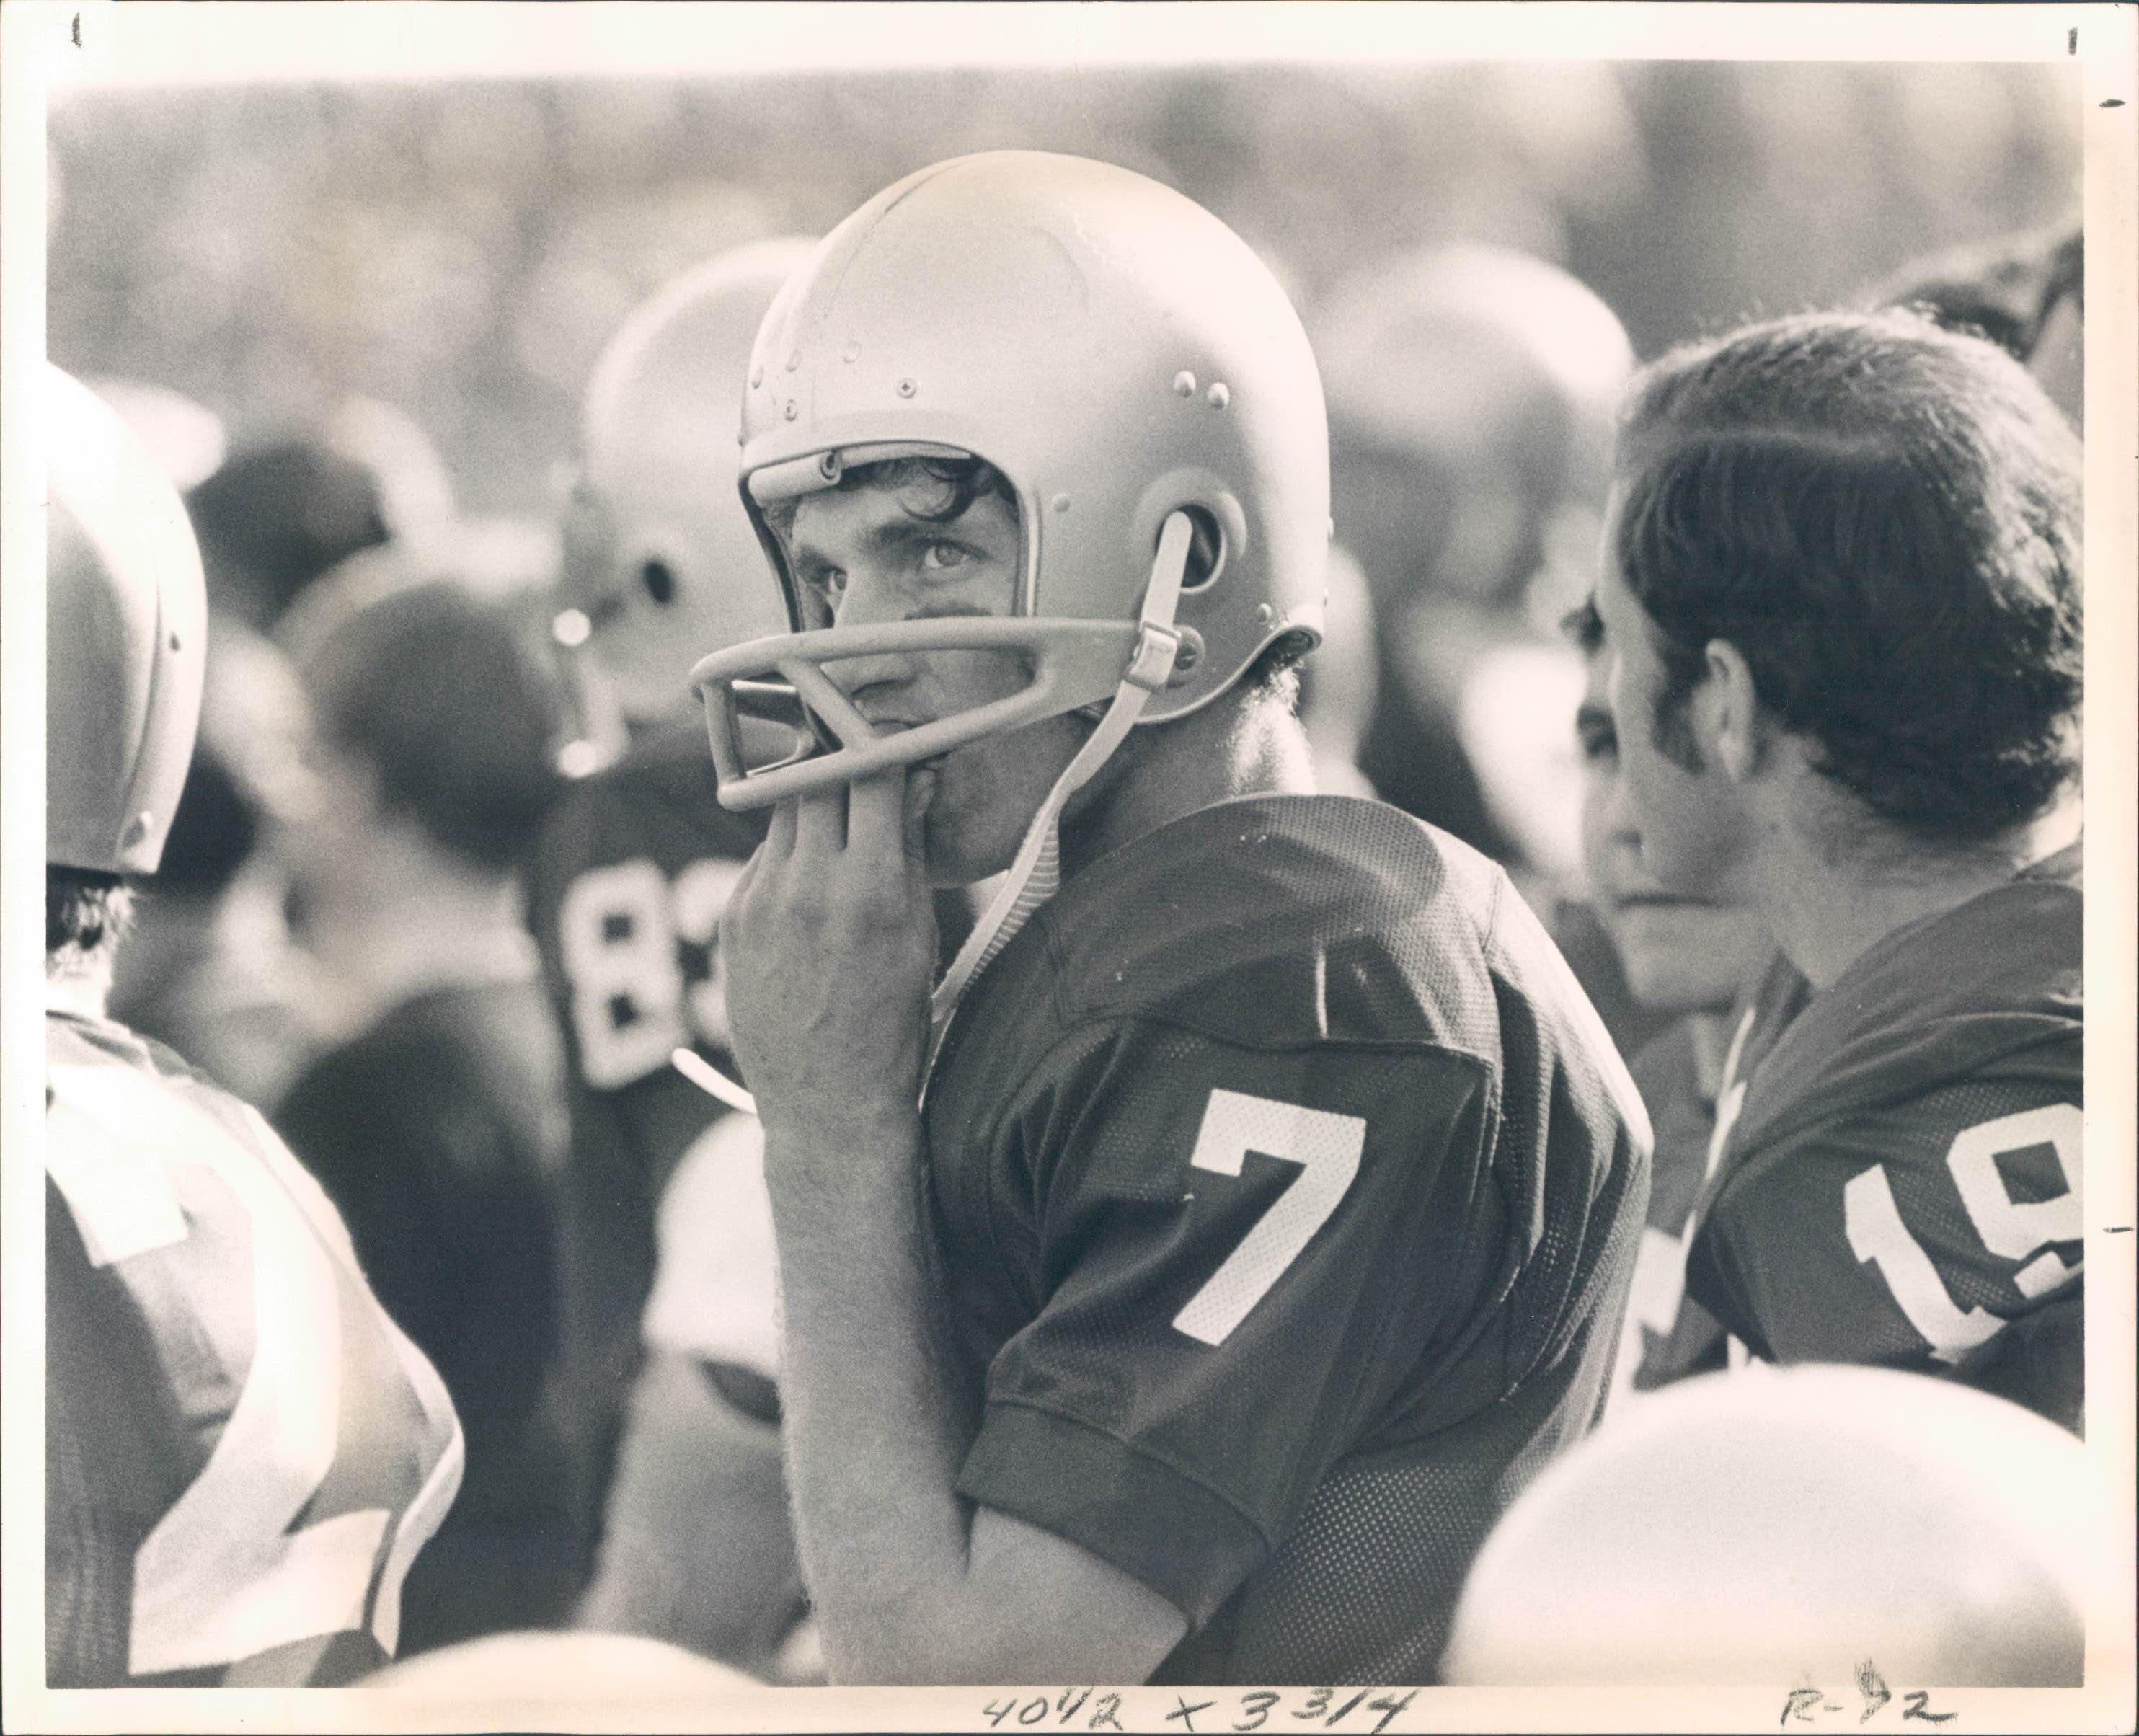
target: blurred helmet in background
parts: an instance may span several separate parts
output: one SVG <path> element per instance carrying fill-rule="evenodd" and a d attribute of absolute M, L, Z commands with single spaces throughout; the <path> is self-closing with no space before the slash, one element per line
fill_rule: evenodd
<path fill-rule="evenodd" d="M 668 282 L 629 319 L 601 354 L 588 390 L 582 422 L 581 472 L 565 527 L 564 602 L 578 614 L 560 616 L 557 631 L 567 643 L 585 641 L 608 676 L 627 719 L 644 723 L 674 716 L 691 707 L 690 668 L 710 650 L 781 631 L 785 623 L 776 593 L 763 579 L 763 554 L 737 491 L 737 430 L 746 369 L 759 325 L 779 288 L 810 256 L 813 242 L 784 237 L 730 251 Z"/>
<path fill-rule="evenodd" d="M 1617 315 L 1591 289 L 1555 264 L 1505 247 L 1471 242 L 1427 247 L 1381 262 L 1341 284 L 1319 310 L 1313 328 L 1329 398 L 1335 477 L 1337 537 L 1358 556 L 1385 607 L 1409 592 L 1432 589 L 1495 605 L 1516 601 L 1544 568 L 1593 557 L 1596 521 L 1608 483 L 1611 435 L 1619 394 L 1634 368 L 1634 352 Z M 1551 621 L 1579 598 L 1540 602 Z M 1564 504 L 1587 514 L 1578 526 L 1560 513 Z"/>
<path fill-rule="evenodd" d="M 1034 664 L 1031 684 L 1005 701 L 878 741 L 854 714 L 816 719 L 842 745 L 801 764 L 742 775 L 736 752 L 722 769 L 722 801 L 742 807 L 931 757 L 983 736 L 1114 700 L 1153 642 L 1138 623 L 1152 589 L 1161 529 L 1183 511 L 1201 544 L 1164 628 L 1182 635 L 1168 669 L 1137 670 L 1147 723 L 1183 716 L 1224 692 L 1275 645 L 1300 655 L 1320 639 L 1328 534 L 1328 455 L 1320 379 L 1299 319 L 1268 267 L 1219 219 L 1171 188 L 1105 163 L 1037 152 L 998 150 L 938 163 L 886 188 L 835 228 L 773 305 L 750 361 L 742 462 L 749 500 L 795 628 L 810 628 L 767 514 L 867 463 L 909 457 L 985 460 L 1013 491 L 1025 545 L 1014 620 L 934 620 L 821 630 L 756 658 L 712 658 L 698 672 L 712 710 L 717 764 L 737 716 L 733 683 L 860 653 L 863 648 L 913 653 L 966 646 L 976 624 Z M 814 709 L 831 687 L 820 673 L 808 682 Z"/>
<path fill-rule="evenodd" d="M 114 410 L 67 374 L 48 365 L 44 374 L 41 423 L 47 451 L 49 500 L 47 575 L 47 863 L 102 873 L 148 873 L 155 871 L 185 783 L 200 715 L 206 644 L 206 609 L 200 558 L 179 496 L 146 447 Z"/>
<path fill-rule="evenodd" d="M 2079 1685 L 2095 1567 L 2089 1533 L 2101 1509 L 2082 1443 L 2019 1406 L 1951 1382 L 1875 1368 L 1809 1366 L 1693 1380 L 1653 1395 L 1623 1423 L 1609 1425 L 1546 1469 L 1490 1533 L 1466 1582 L 1442 1674 L 1466 1685 L 1769 1685 L 1795 1681 L 1848 1690 L 1867 1661 L 1889 1685 Z"/>

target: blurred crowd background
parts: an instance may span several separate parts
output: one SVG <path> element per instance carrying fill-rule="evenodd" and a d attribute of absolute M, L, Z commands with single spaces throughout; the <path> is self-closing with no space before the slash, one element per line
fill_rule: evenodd
<path fill-rule="evenodd" d="M 2077 213 L 2079 105 L 2065 68 L 2030 66 L 1853 66 L 1686 61 L 1215 70 L 979 70 L 619 82 L 315 86 L 71 94 L 53 105 L 49 352 L 71 372 L 140 379 L 184 394 L 221 418 L 233 447 L 330 415 L 355 395 L 401 410 L 434 443 L 459 506 L 480 515 L 544 512 L 599 348 L 634 304 L 683 267 L 760 235 L 820 233 L 889 180 L 946 155 L 1011 145 L 1101 155 L 1159 177 L 1216 212 L 1274 263 L 1307 308 L 1362 263 L 1415 244 L 1464 237 L 1515 247 L 1567 267 L 1617 311 L 1640 355 L 1743 317 L 1835 301 L 1926 252 Z"/>
<path fill-rule="evenodd" d="M 1558 623 L 1589 584 L 1613 399 L 1632 362 L 1753 316 L 1869 300 L 1941 256 L 2072 226 L 2080 202 L 2079 104 L 2064 67 L 1691 62 L 957 71 L 647 80 L 286 85 L 66 93 L 50 115 L 49 353 L 132 420 L 188 495 L 215 612 L 201 744 L 176 827 L 121 965 L 112 1009 L 267 1110 L 344 1206 L 379 1293 L 447 1376 L 469 1430 L 468 1493 L 409 1589 L 409 1646 L 566 1619 L 585 1571 L 585 1516 L 554 1510 L 584 1420 L 558 1413 L 556 1289 L 585 1280 L 549 1221 L 569 1149 L 565 1067 L 517 905 L 516 878 L 559 794 L 622 750 L 625 719 L 560 621 L 565 515 L 590 372 L 627 314 L 682 270 L 754 239 L 820 234 L 894 178 L 957 153 L 1014 145 L 1099 156 L 1160 178 L 1213 210 L 1269 259 L 1301 307 L 1331 392 L 1338 539 L 1329 643 L 1306 671 L 1306 713 L 1329 787 L 1380 794 L 1495 854 L 1536 902 L 1628 1054 L 1696 1000 L 1633 993 L 1588 902 L 1575 718 L 1588 672 Z"/>

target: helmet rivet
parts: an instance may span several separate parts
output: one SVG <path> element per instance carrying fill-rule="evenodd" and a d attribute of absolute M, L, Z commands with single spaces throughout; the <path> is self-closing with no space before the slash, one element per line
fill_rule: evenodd
<path fill-rule="evenodd" d="M 861 351 L 861 346 L 858 342 L 849 341 L 844 347 L 843 352 L 843 360 L 850 364 L 858 359 Z"/>
<path fill-rule="evenodd" d="M 785 419 L 790 421 L 796 419 L 799 413 L 797 402 L 790 399 L 786 404 L 784 413 Z"/>
<path fill-rule="evenodd" d="M 1051 498 L 1050 504 L 1051 511 L 1058 513 L 1065 512 L 1070 508 L 1070 496 L 1066 493 L 1058 493 Z"/>
<path fill-rule="evenodd" d="M 912 379 L 905 379 L 899 381 L 897 387 L 898 394 L 903 398 L 911 398 L 915 395 L 917 389 L 916 384 Z"/>
<path fill-rule="evenodd" d="M 154 814 L 144 810 L 132 821 L 121 844 L 121 848 L 130 848 L 148 836 L 154 824 Z"/>
<path fill-rule="evenodd" d="M 169 648 L 171 652 L 177 653 L 182 649 L 180 638 L 178 633 L 174 630 L 170 633 L 169 638 Z"/>
<path fill-rule="evenodd" d="M 790 353 L 786 363 L 786 370 L 792 372 L 798 369 L 802 359 L 800 352 L 797 350 Z"/>
<path fill-rule="evenodd" d="M 751 384 L 753 389 L 761 386 L 765 371 L 761 365 L 753 369 L 751 377 Z"/>
<path fill-rule="evenodd" d="M 1207 395 L 1207 403 L 1213 408 L 1222 410 L 1227 408 L 1230 403 L 1230 390 L 1223 382 L 1214 382 L 1208 389 Z"/>
<path fill-rule="evenodd" d="M 1177 394 L 1185 398 L 1192 397 L 1196 390 L 1197 382 L 1192 372 L 1184 369 L 1176 375 L 1173 381 L 1173 389 Z"/>
<path fill-rule="evenodd" d="M 1275 620 L 1275 610 L 1268 602 L 1257 604 L 1255 614 L 1259 624 L 1267 627 Z"/>

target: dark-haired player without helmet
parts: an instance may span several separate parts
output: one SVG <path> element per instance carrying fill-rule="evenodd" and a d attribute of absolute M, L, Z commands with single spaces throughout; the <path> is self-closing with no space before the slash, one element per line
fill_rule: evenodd
<path fill-rule="evenodd" d="M 333 1207 L 255 1111 L 109 1015 L 110 980 L 137 878 L 157 871 L 191 758 L 201 701 L 207 615 L 199 558 L 179 497 L 120 419 L 70 376 L 46 370 L 36 419 L 48 453 L 47 818 L 45 1131 L 45 1677 L 49 1688 L 339 1685 L 368 1672 L 396 1651 L 404 1580 L 456 1494 L 462 1440 L 446 1388 L 372 1296 Z"/>
<path fill-rule="evenodd" d="M 1314 360 L 1294 312 L 1263 263 L 1209 213 L 1159 184 L 1102 163 L 1009 151 L 939 164 L 885 190 L 831 233 L 766 315 L 745 389 L 743 476 L 796 632 L 702 663 L 723 800 L 773 814 L 722 927 L 737 1055 L 761 1113 L 783 1288 L 782 1400 L 799 1542 L 832 1674 L 845 1680 L 1430 1680 L 1469 1555 L 1531 1470 L 1587 1431 L 1602 1400 L 1647 1187 L 1647 1128 L 1623 1069 L 1559 956 L 1497 867 L 1381 804 L 1316 795 L 1286 665 L 1318 638 L 1329 524 L 1324 413 Z M 753 769 L 735 725 L 761 677 L 790 683 L 825 734 L 825 752 Z M 933 998 L 931 886 L 1009 876 Z"/>
<path fill-rule="evenodd" d="M 2082 1417 L 2080 706 L 2082 619 L 2078 446 L 2072 429 L 2020 364 L 1988 343 L 1901 312 L 1789 318 L 1672 353 L 1639 378 L 1622 430 L 1614 506 L 1596 602 L 1608 633 L 1620 764 L 1649 868 L 1667 886 L 1741 896 L 1759 914 L 1784 957 L 1745 1014 L 1723 1082 L 1723 1157 L 1696 1209 L 1686 1287 L 1754 1356 L 1781 1362 L 1838 1360 L 1955 1373 L 2078 1429 Z M 1814 992 L 1795 1018 L 1780 1017 L 1795 971 Z"/>
<path fill-rule="evenodd" d="M 425 580 L 338 615 L 299 665 L 317 725 L 312 751 L 320 799 L 287 835 L 303 941 L 342 1000 L 340 1040 L 311 1059 L 276 1109 L 276 1125 L 340 1207 L 377 1293 L 444 1377 L 466 1429 L 467 1470 L 462 1497 L 407 1583 L 404 1650 L 564 1619 L 580 1579 L 567 1516 L 565 1443 L 544 1400 L 557 1356 L 554 1187 L 565 1138 L 561 1054 L 518 906 L 516 873 L 560 782 L 555 764 L 569 715 L 562 688 L 502 609 L 472 599 L 455 583 Z"/>

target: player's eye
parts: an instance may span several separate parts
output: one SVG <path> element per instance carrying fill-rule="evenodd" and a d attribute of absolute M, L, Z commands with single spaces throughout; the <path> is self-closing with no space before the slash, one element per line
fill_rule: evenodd
<path fill-rule="evenodd" d="M 928 542 L 922 550 L 920 564 L 924 570 L 933 571 L 950 570 L 967 564 L 972 558 L 972 551 L 957 543 L 937 540 Z"/>

